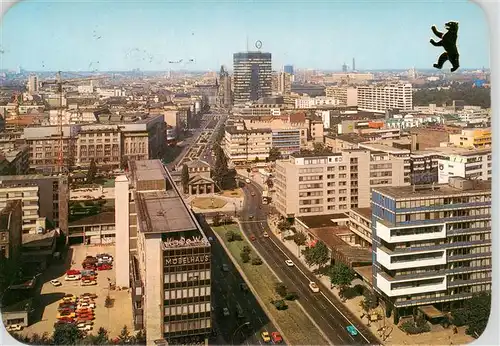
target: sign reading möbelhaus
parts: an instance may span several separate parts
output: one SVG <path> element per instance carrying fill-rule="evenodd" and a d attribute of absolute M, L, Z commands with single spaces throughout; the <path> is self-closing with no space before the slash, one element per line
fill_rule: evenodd
<path fill-rule="evenodd" d="M 184 265 L 200 263 L 206 263 L 210 261 L 210 256 L 206 254 L 202 255 L 189 256 L 181 257 L 175 257 L 165 258 L 165 265 Z"/>

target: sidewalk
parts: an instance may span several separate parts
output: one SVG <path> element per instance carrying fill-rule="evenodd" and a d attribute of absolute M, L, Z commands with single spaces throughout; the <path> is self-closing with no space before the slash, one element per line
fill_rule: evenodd
<path fill-rule="evenodd" d="M 465 334 L 466 327 L 458 327 L 458 334 L 453 334 L 453 328 L 445 329 L 439 325 L 432 327 L 432 332 L 424 333 L 416 335 L 408 335 L 393 324 L 393 318 L 385 318 L 385 314 L 381 308 L 375 310 L 382 316 L 381 320 L 368 324 L 368 317 L 360 318 L 365 313 L 360 305 L 364 297 L 356 297 L 352 299 L 342 302 L 348 309 L 354 315 L 365 325 L 367 326 L 374 335 L 382 339 L 385 333 L 388 336 L 383 344 L 402 345 L 412 345 L 416 344 L 437 345 L 462 345 L 470 343 L 475 339 Z M 285 246 L 289 249 L 291 253 L 311 271 L 317 268 L 314 266 L 310 267 L 306 264 L 302 254 L 298 259 L 298 246 L 291 240 L 283 240 L 276 226 L 278 217 L 271 217 L 268 222 L 270 229 Z M 331 287 L 330 278 L 323 275 L 321 276 L 316 276 L 320 282 L 324 284 L 326 288 Z M 330 290 L 340 302 L 341 300 L 337 288 L 330 288 Z M 300 251 L 306 247 L 302 246 Z"/>

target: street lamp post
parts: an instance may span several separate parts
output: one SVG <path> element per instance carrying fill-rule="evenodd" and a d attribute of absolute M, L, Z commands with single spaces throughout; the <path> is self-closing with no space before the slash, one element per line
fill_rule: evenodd
<path fill-rule="evenodd" d="M 236 335 L 236 334 L 239 330 L 245 326 L 246 326 L 250 325 L 250 321 L 249 323 L 248 321 L 244 323 L 237 328 L 233 334 L 232 339 L 231 338 L 232 343 L 230 344 L 234 345 L 235 343 L 234 344 L 234 339 Z"/>

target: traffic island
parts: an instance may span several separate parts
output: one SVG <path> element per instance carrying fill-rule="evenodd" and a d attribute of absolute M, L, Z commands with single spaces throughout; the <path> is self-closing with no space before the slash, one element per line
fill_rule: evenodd
<path fill-rule="evenodd" d="M 240 272 L 255 296 L 270 319 L 279 328 L 287 345 L 327 345 L 328 343 L 317 328 L 301 308 L 296 300 L 286 301 L 287 309 L 278 310 L 276 302 L 283 299 L 276 293 L 276 285 L 278 281 L 267 265 L 260 260 L 260 256 L 253 250 L 248 253 L 248 250 L 251 246 L 245 239 L 237 225 L 228 225 L 230 226 L 213 227 L 214 233 L 236 267 Z M 232 242 L 226 236 L 226 232 L 232 232 Z M 249 258 L 242 256 L 242 253 L 247 253 Z"/>

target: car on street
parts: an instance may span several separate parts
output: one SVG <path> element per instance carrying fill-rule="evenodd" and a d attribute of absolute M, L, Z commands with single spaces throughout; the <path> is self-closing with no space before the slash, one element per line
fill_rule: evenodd
<path fill-rule="evenodd" d="M 81 276 L 79 275 L 66 275 L 65 277 L 65 281 L 77 281 L 81 279 Z"/>
<path fill-rule="evenodd" d="M 278 332 L 272 332 L 271 335 L 272 340 L 275 344 L 283 342 L 283 339 L 280 333 Z"/>
<path fill-rule="evenodd" d="M 78 308 L 88 308 L 92 309 L 95 308 L 95 305 L 92 301 L 91 303 L 87 302 L 79 302 L 77 309 Z"/>
<path fill-rule="evenodd" d="M 246 283 L 240 283 L 240 289 L 243 291 L 248 291 L 248 285 L 247 287 Z"/>
<path fill-rule="evenodd" d="M 290 267 L 293 267 L 294 265 L 293 261 L 289 259 L 287 259 L 286 261 L 285 259 L 285 264 Z"/>
<path fill-rule="evenodd" d="M 7 331 L 20 331 L 24 328 L 21 325 L 17 324 L 12 324 L 6 327 Z"/>
<path fill-rule="evenodd" d="M 103 263 L 97 266 L 97 268 L 98 271 L 106 270 L 110 270 L 112 269 L 112 265 L 107 263 Z"/>
<path fill-rule="evenodd" d="M 346 327 L 347 332 L 352 336 L 357 336 L 358 334 L 358 330 L 352 325 L 350 325 Z"/>
<path fill-rule="evenodd" d="M 252 220 L 254 217 L 254 215 L 249 215 L 249 219 Z"/>
<path fill-rule="evenodd" d="M 266 232 L 264 232 L 263 235 L 264 236 L 262 237 L 269 238 L 269 234 Z"/>
<path fill-rule="evenodd" d="M 252 241 L 255 241 L 256 239 L 255 235 L 251 235 L 250 238 Z"/>
<path fill-rule="evenodd" d="M 269 332 L 265 331 L 261 333 L 261 337 L 264 342 L 267 343 L 271 341 L 271 338 Z"/>
<path fill-rule="evenodd" d="M 309 281 L 309 288 L 310 288 L 312 292 L 316 293 L 320 292 L 320 288 L 319 287 L 315 282 L 311 281 L 310 283 Z"/>
<path fill-rule="evenodd" d="M 65 312 L 61 312 L 57 315 L 57 319 L 74 318 L 75 318 L 76 314 L 73 312 L 67 311 L 63 311 Z"/>
<path fill-rule="evenodd" d="M 84 280 L 81 282 L 81 286 L 88 286 L 97 285 L 97 284 L 96 280 Z"/>
<path fill-rule="evenodd" d="M 252 183 L 251 182 L 251 180 L 247 178 L 246 180 L 245 178 L 245 182 L 248 184 Z"/>
<path fill-rule="evenodd" d="M 222 264 L 222 271 L 224 272 L 228 272 L 229 270 L 229 268 L 227 264 Z"/>
<path fill-rule="evenodd" d="M 93 327 L 89 325 L 85 325 L 81 327 L 78 327 L 79 330 L 84 331 L 91 331 Z"/>
<path fill-rule="evenodd" d="M 251 196 L 255 196 L 255 192 L 251 192 Z"/>
<path fill-rule="evenodd" d="M 51 280 L 50 282 L 53 286 L 57 287 L 62 285 L 60 281 L 56 279 Z"/>
<path fill-rule="evenodd" d="M 66 274 L 67 275 L 80 275 L 81 273 L 81 271 L 79 270 L 71 269 L 67 271 Z"/>
<path fill-rule="evenodd" d="M 226 307 L 224 307 L 223 310 L 223 316 L 229 316 L 230 314 L 229 309 Z"/>

